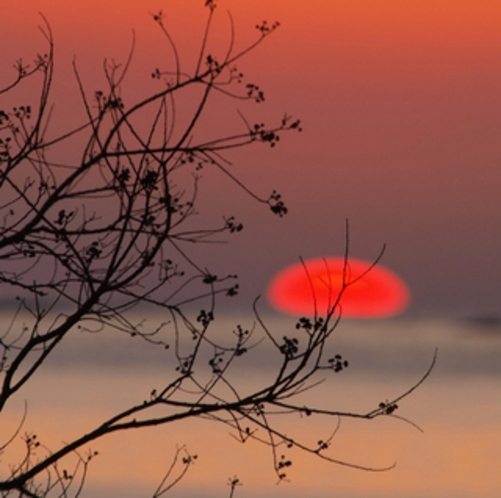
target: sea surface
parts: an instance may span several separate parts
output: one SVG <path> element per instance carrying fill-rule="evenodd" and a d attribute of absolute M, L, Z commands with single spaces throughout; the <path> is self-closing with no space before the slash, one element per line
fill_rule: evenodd
<path fill-rule="evenodd" d="M 100 454 L 90 462 L 81 497 L 151 497 L 174 458 L 176 448 L 184 448 L 198 458 L 175 488 L 164 496 L 213 498 L 230 496 L 229 479 L 237 476 L 242 485 L 236 488 L 234 497 L 399 498 L 499 498 L 501 492 L 501 323 L 494 316 L 468 320 L 400 319 L 373 321 L 342 321 L 329 344 L 329 353 L 338 353 L 350 362 L 348 368 L 336 374 L 326 371 L 317 379 L 326 381 L 304 394 L 301 403 L 339 410 L 366 413 L 403 393 L 417 383 L 430 366 L 437 350 L 436 364 L 427 380 L 399 404 L 396 413 L 370 421 L 343 419 L 329 449 L 331 458 L 373 468 L 395 467 L 384 472 L 363 471 L 323 461 L 317 457 L 283 447 L 284 456 L 291 461 L 287 482 L 277 483 L 269 448 L 252 440 L 242 445 L 234 439 L 228 427 L 206 420 L 191 420 L 168 426 L 110 435 L 89 445 L 81 454 L 94 450 Z M 5 477 L 9 465 L 22 456 L 22 434 L 36 434 L 46 451 L 56 451 L 61 445 L 89 431 L 120 410 L 141 402 L 172 378 L 175 366 L 168 351 L 152 348 L 140 340 L 110 331 L 93 333 L 77 331 L 43 367 L 26 388 L 20 391 L 0 416 L 0 445 L 13 434 L 27 406 L 27 415 L 21 432 L 0 457 L 0 474 Z M 255 329 L 256 346 L 233 372 L 235 383 L 244 391 L 263 385 L 276 374 L 276 357 L 262 341 L 263 333 Z M 300 415 L 277 418 L 283 431 L 309 443 L 329 437 L 337 426 L 337 418 Z M 264 320 L 277 338 L 295 332 L 293 319 L 271 316 Z M 219 334 L 230 334 L 238 322 L 252 328 L 253 317 L 228 316 L 216 319 Z M 163 317 L 149 317 L 148 324 L 160 323 Z"/>

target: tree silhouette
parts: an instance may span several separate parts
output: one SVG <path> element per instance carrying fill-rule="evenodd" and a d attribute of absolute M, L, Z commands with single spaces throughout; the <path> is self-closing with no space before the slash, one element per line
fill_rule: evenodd
<path fill-rule="evenodd" d="M 73 68 L 86 116 L 82 125 L 49 139 L 54 59 L 54 39 L 47 20 L 41 28 L 49 50 L 29 65 L 17 61 L 15 77 L 0 90 L 4 98 L 27 80 L 41 79 L 38 103 L 7 108 L 4 100 L 0 114 L 0 277 L 3 295 L 13 297 L 17 311 L 9 328 L 0 333 L 1 371 L 0 410 L 31 381 L 58 346 L 76 330 L 116 330 L 161 349 L 172 364 L 172 378 L 127 409 L 105 420 L 91 431 L 57 448 L 44 448 L 35 435 L 26 434 L 24 458 L 10 465 L 0 484 L 1 496 L 79 496 L 88 464 L 94 456 L 87 446 L 108 434 L 202 417 L 227 425 L 239 441 L 255 440 L 269 446 L 279 481 L 285 478 L 290 462 L 281 447 L 297 447 L 327 461 L 367 470 L 379 470 L 335 459 L 327 452 L 335 432 L 322 441 L 309 442 L 282 431 L 278 413 L 370 419 L 380 416 L 393 416 L 399 401 L 422 383 L 430 371 L 404 394 L 365 413 L 343 412 L 302 405 L 299 396 L 317 381 L 316 373 L 341 372 L 348 364 L 339 354 L 328 359 L 325 346 L 340 320 L 339 299 L 350 283 L 348 279 L 326 316 L 301 317 L 289 336 L 277 337 L 260 318 L 254 305 L 260 329 L 250 330 L 236 324 L 232 343 L 220 343 L 214 335 L 216 298 L 238 294 L 236 275 L 215 275 L 189 256 L 186 247 L 212 239 L 215 235 L 236 233 L 244 228 L 234 216 L 227 216 L 221 224 L 197 226 L 196 219 L 200 171 L 218 169 L 230 178 L 233 184 L 281 218 L 288 210 L 277 191 L 264 198 L 252 191 L 234 175 L 223 154 L 227 151 L 262 144 L 275 147 L 282 133 L 301 131 L 300 122 L 286 115 L 274 125 L 250 124 L 243 114 L 241 131 L 207 140 L 197 138 L 200 119 L 214 93 L 232 99 L 262 102 L 265 96 L 258 85 L 247 82 L 235 65 L 277 29 L 278 23 L 257 25 L 257 40 L 242 51 L 235 51 L 232 34 L 227 52 L 220 57 L 206 51 L 216 4 L 207 0 L 208 20 L 195 67 L 190 73 L 182 67 L 177 48 L 165 25 L 162 12 L 152 16 L 174 57 L 174 69 L 154 68 L 151 75 L 159 90 L 133 104 L 121 99 L 135 46 L 124 66 L 106 60 L 104 67 L 107 88 L 88 94 L 75 63 Z M 253 354 L 258 334 L 277 351 L 274 380 L 250 393 L 239 393 L 232 376 L 241 358 Z M 153 496 L 162 496 L 180 479 L 196 457 L 179 447 L 172 465 Z M 169 319 L 147 333 L 130 318 L 138 306 L 161 310 Z M 62 164 L 54 160 L 55 152 L 71 143 L 74 161 Z M 3 462 L 9 448 L 21 433 L 22 420 L 18 429 L 0 448 Z M 71 472 L 64 470 L 68 456 L 76 456 L 76 464 Z M 230 479 L 231 496 L 240 483 L 237 477 Z M 180 120 L 188 91 L 191 105 Z M 31 317 L 22 326 L 17 318 L 21 315 Z"/>

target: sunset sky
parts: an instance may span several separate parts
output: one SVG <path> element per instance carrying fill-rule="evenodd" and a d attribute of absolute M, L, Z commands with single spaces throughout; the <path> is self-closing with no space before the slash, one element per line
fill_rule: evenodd
<path fill-rule="evenodd" d="M 141 495 L 132 486 L 157 480 L 176 443 L 190 443 L 207 460 L 195 469 L 192 494 L 185 490 L 179 496 L 201 496 L 200 489 L 218 496 L 226 494 L 220 471 L 243 465 L 250 483 L 237 497 L 266 496 L 282 497 L 331 496 L 338 489 L 344 498 L 430 496 L 434 498 L 495 497 L 499 494 L 500 423 L 499 392 L 501 342 L 498 335 L 470 320 L 460 322 L 449 318 L 501 317 L 501 0 L 219 0 L 209 48 L 223 55 L 230 40 L 229 9 L 236 29 L 235 47 L 242 49 L 257 39 L 256 23 L 280 21 L 280 28 L 238 64 L 246 82 L 258 84 L 265 94 L 265 103 L 214 100 L 201 120 L 200 136 L 213 138 L 245 128 L 238 111 L 250 122 L 279 123 L 285 113 L 301 119 L 303 132 L 284 134 L 275 149 L 263 143 L 228 154 L 231 172 L 256 193 L 266 198 L 274 188 L 282 195 L 290 213 L 279 219 L 216 170 L 203 169 L 197 223 L 232 215 L 246 228 L 228 237 L 228 243 L 188 247 L 187 254 L 216 275 L 239 273 L 241 294 L 226 304 L 217 324 L 223 334 L 235 326 L 231 313 L 252 315 L 252 302 L 282 270 L 304 259 L 343 256 L 346 220 L 350 227 L 350 256 L 372 262 L 387 244 L 381 264 L 399 276 L 409 289 L 410 303 L 401 321 L 347 321 L 334 343 L 354 359 L 347 382 L 326 382 L 318 392 L 321 402 L 353 405 L 358 410 L 406 390 L 426 371 L 436 347 L 440 358 L 431 378 L 406 401 L 405 416 L 426 430 L 424 436 L 412 426 L 387 417 L 376 420 L 375 428 L 347 423 L 335 450 L 350 461 L 400 462 L 394 473 L 363 473 L 306 460 L 295 475 L 299 488 L 273 487 L 268 449 L 237 450 L 223 428 L 212 433 L 205 425 L 166 427 L 161 437 L 151 431 L 134 435 L 131 444 L 113 436 L 103 444 L 103 465 L 97 466 L 91 486 L 118 486 L 117 497 Z M 151 74 L 155 68 L 172 69 L 172 52 L 150 15 L 162 9 L 186 71 L 195 65 L 207 15 L 203 0 L 3 0 L 0 21 L 0 88 L 13 81 L 15 60 L 30 61 L 47 46 L 38 28 L 44 15 L 54 35 L 56 68 L 51 102 L 54 106 L 49 133 L 52 137 L 82 123 L 86 117 L 71 64 L 74 60 L 88 95 L 104 87 L 103 60 L 126 61 L 135 30 L 136 50 L 122 94 L 127 106 L 159 89 Z M 75 334 L 25 393 L 30 402 L 28 425 L 36 423 L 59 443 L 103 420 L 115 407 L 133 403 L 171 367 L 162 355 L 153 362 L 139 349 L 123 345 L 112 334 Z M 244 381 L 251 384 L 275 373 L 266 351 L 256 349 L 256 362 L 242 370 Z M 35 85 L 0 97 L 0 109 L 25 103 L 36 107 Z M 288 331 L 289 322 L 263 299 L 259 306 L 279 335 Z M 71 145 L 54 152 L 56 160 L 77 165 L 82 152 Z M 24 411 L 24 391 L 6 416 L 11 433 Z M 152 451 L 151 461 L 132 450 L 137 442 Z M 312 423 L 311 433 L 326 427 Z M 304 419 L 291 421 L 299 428 Z"/>
<path fill-rule="evenodd" d="M 215 173 L 206 180 L 206 208 L 218 216 L 234 213 L 246 228 L 227 245 L 203 249 L 202 256 L 217 271 L 239 272 L 243 293 L 238 302 L 243 307 L 263 291 L 276 272 L 304 257 L 340 256 L 343 252 L 345 218 L 350 220 L 352 257 L 372 260 L 385 242 L 388 248 L 382 262 L 408 284 L 412 295 L 409 316 L 465 316 L 500 313 L 501 281 L 501 167 L 501 95 L 501 3 L 496 0 L 434 0 L 406 1 L 384 0 L 316 0 L 308 3 L 290 0 L 220 0 L 212 37 L 214 48 L 223 50 L 229 39 L 228 8 L 235 22 L 237 46 L 242 47 L 256 36 L 255 23 L 279 20 L 282 27 L 238 65 L 248 80 L 265 90 L 266 102 L 258 105 L 234 103 L 226 111 L 206 116 L 214 129 L 242 125 L 235 109 L 241 110 L 250 120 L 279 120 L 285 112 L 301 119 L 304 132 L 284 137 L 276 149 L 261 146 L 232 155 L 234 173 L 263 197 L 276 188 L 284 197 L 290 214 L 278 220 Z M 0 82 L 10 81 L 12 64 L 19 56 L 28 61 L 46 46 L 37 28 L 42 11 L 52 27 L 56 48 L 56 72 L 53 97 L 55 130 L 79 122 L 78 95 L 70 64 L 74 56 L 90 93 L 102 83 L 102 59 L 126 60 L 134 28 L 138 43 L 126 93 L 131 102 L 149 90 L 151 70 L 169 61 L 170 54 L 148 13 L 162 10 L 187 66 L 194 61 L 206 14 L 202 0 L 106 1 L 6 0 L 2 15 Z"/>

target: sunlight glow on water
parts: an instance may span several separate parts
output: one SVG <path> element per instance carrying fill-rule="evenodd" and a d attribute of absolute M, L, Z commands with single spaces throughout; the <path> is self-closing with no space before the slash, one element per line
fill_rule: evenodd
<path fill-rule="evenodd" d="M 409 388 L 429 366 L 435 347 L 439 348 L 438 363 L 430 378 L 407 399 L 401 402 L 397 415 L 410 420 L 425 431 L 420 432 L 404 421 L 388 417 L 370 422 L 345 420 L 330 451 L 335 458 L 380 467 L 397 461 L 397 467 L 389 472 L 367 473 L 330 464 L 292 450 L 290 454 L 293 464 L 289 473 L 291 481 L 276 487 L 268 449 L 253 442 L 242 445 L 229 436 L 227 428 L 203 420 L 180 423 L 174 426 L 110 436 L 91 445 L 101 454 L 91 465 L 84 497 L 150 496 L 169 464 L 177 445 L 184 444 L 200 458 L 173 493 L 182 498 L 227 496 L 227 478 L 236 474 L 245 485 L 238 489 L 237 498 L 248 498 L 260 495 L 278 497 L 312 497 L 368 498 L 425 496 L 432 498 L 472 496 L 484 498 L 497 498 L 501 483 L 499 471 L 501 431 L 501 331 L 461 322 L 390 320 L 381 322 L 343 322 L 334 337 L 333 349 L 349 359 L 350 367 L 305 396 L 303 400 L 341 409 L 366 412 L 385 399 L 390 399 Z M 22 414 L 24 399 L 28 399 L 28 414 L 25 430 L 36 434 L 51 449 L 91 429 L 118 410 L 141 401 L 168 376 L 173 367 L 163 354 L 149 355 L 138 343 L 130 350 L 130 340 L 114 336 L 79 334 L 7 409 L 0 420 L 0 434 L 2 441 L 9 436 Z M 306 440 L 321 438 L 332 431 L 334 421 L 317 417 L 294 417 L 284 420 L 284 428 L 299 431 Z M 263 348 L 257 355 L 259 364 L 243 364 L 238 381 L 243 389 L 256 385 L 273 373 L 271 354 Z M 294 322 L 274 318 L 267 322 L 280 335 Z M 228 330 L 236 321 L 228 319 L 221 320 L 222 330 Z M 10 462 L 6 453 L 0 465 Z"/>

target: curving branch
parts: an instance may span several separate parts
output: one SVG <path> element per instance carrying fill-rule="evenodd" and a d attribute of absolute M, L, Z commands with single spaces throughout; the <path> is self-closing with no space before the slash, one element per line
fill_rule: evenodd
<path fill-rule="evenodd" d="M 221 59 L 207 52 L 216 2 L 207 0 L 208 16 L 194 71 L 183 71 L 177 46 L 164 23 L 162 12 L 152 17 L 174 58 L 174 68 L 154 69 L 151 76 L 159 88 L 144 99 L 131 103 L 122 101 L 135 46 L 135 33 L 125 65 L 104 61 L 105 88 L 93 91 L 85 88 L 75 60 L 73 68 L 82 103 L 82 124 L 54 138 L 47 139 L 53 100 L 51 91 L 54 74 L 54 37 L 46 19 L 41 30 L 48 46 L 47 56 L 39 57 L 33 67 L 17 62 L 17 77 L 0 92 L 8 96 L 11 89 L 41 75 L 38 104 L 18 104 L 0 111 L 0 283 L 17 306 L 11 326 L 0 332 L 0 412 L 30 383 L 58 347 L 77 331 L 106 333 L 117 330 L 135 340 L 142 340 L 153 348 L 161 348 L 172 367 L 171 374 L 144 398 L 73 440 L 54 450 L 40 444 L 36 435 L 24 435 L 25 454 L 0 480 L 0 496 L 80 496 L 89 463 L 96 454 L 87 448 L 112 433 L 169 424 L 188 419 L 205 418 L 230 427 L 235 438 L 244 444 L 249 438 L 269 446 L 277 479 L 285 480 L 290 463 L 277 449 L 294 446 L 333 463 L 371 471 L 389 470 L 393 464 L 375 468 L 334 458 L 327 452 L 343 418 L 372 419 L 381 416 L 395 416 L 396 405 L 423 383 L 434 366 L 436 356 L 423 377 L 403 394 L 362 414 L 303 405 L 300 395 L 318 385 L 325 376 L 342 372 L 349 364 L 339 354 L 327 359 L 325 349 L 342 317 L 341 296 L 356 281 L 349 278 L 349 233 L 347 224 L 345 266 L 342 290 L 332 294 L 331 306 L 325 316 L 300 317 L 294 330 L 282 337 L 269 329 L 254 305 L 256 325 L 247 329 L 238 323 L 223 340 L 218 332 L 217 308 L 220 298 L 230 298 L 238 293 L 237 275 L 217 275 L 205 266 L 202 256 L 192 256 L 188 248 L 196 244 L 220 241 L 221 236 L 239 233 L 244 227 L 231 212 L 215 223 L 199 223 L 196 216 L 200 189 L 204 187 L 200 171 L 221 170 L 235 186 L 280 217 L 288 213 L 281 195 L 274 190 L 269 196 L 253 191 L 238 177 L 224 152 L 260 145 L 276 146 L 284 133 L 301 131 L 300 122 L 286 114 L 273 125 L 250 124 L 241 113 L 241 127 L 227 136 L 214 132 L 212 139 L 199 139 L 200 121 L 215 93 L 231 101 L 264 102 L 264 94 L 258 84 L 247 82 L 235 66 L 277 29 L 279 24 L 257 24 L 258 37 L 248 46 L 236 52 L 232 16 L 228 46 Z M 280 418 L 289 414 L 334 417 L 337 427 L 319 443 L 282 432 Z M 264 347 L 274 355 L 274 375 L 251 393 L 243 393 L 236 382 L 242 358 L 253 354 L 256 359 Z M 196 458 L 180 447 L 153 496 L 161 497 L 183 477 Z M 161 311 L 166 321 L 149 329 L 133 316 L 138 312 Z M 70 163 L 54 162 L 54 152 L 65 147 L 69 142 L 78 144 Z M 17 440 L 23 423 L 0 448 L 2 461 Z M 183 107 L 183 94 L 189 90 L 196 100 L 190 110 Z M 230 497 L 241 483 L 236 477 L 230 479 Z"/>

